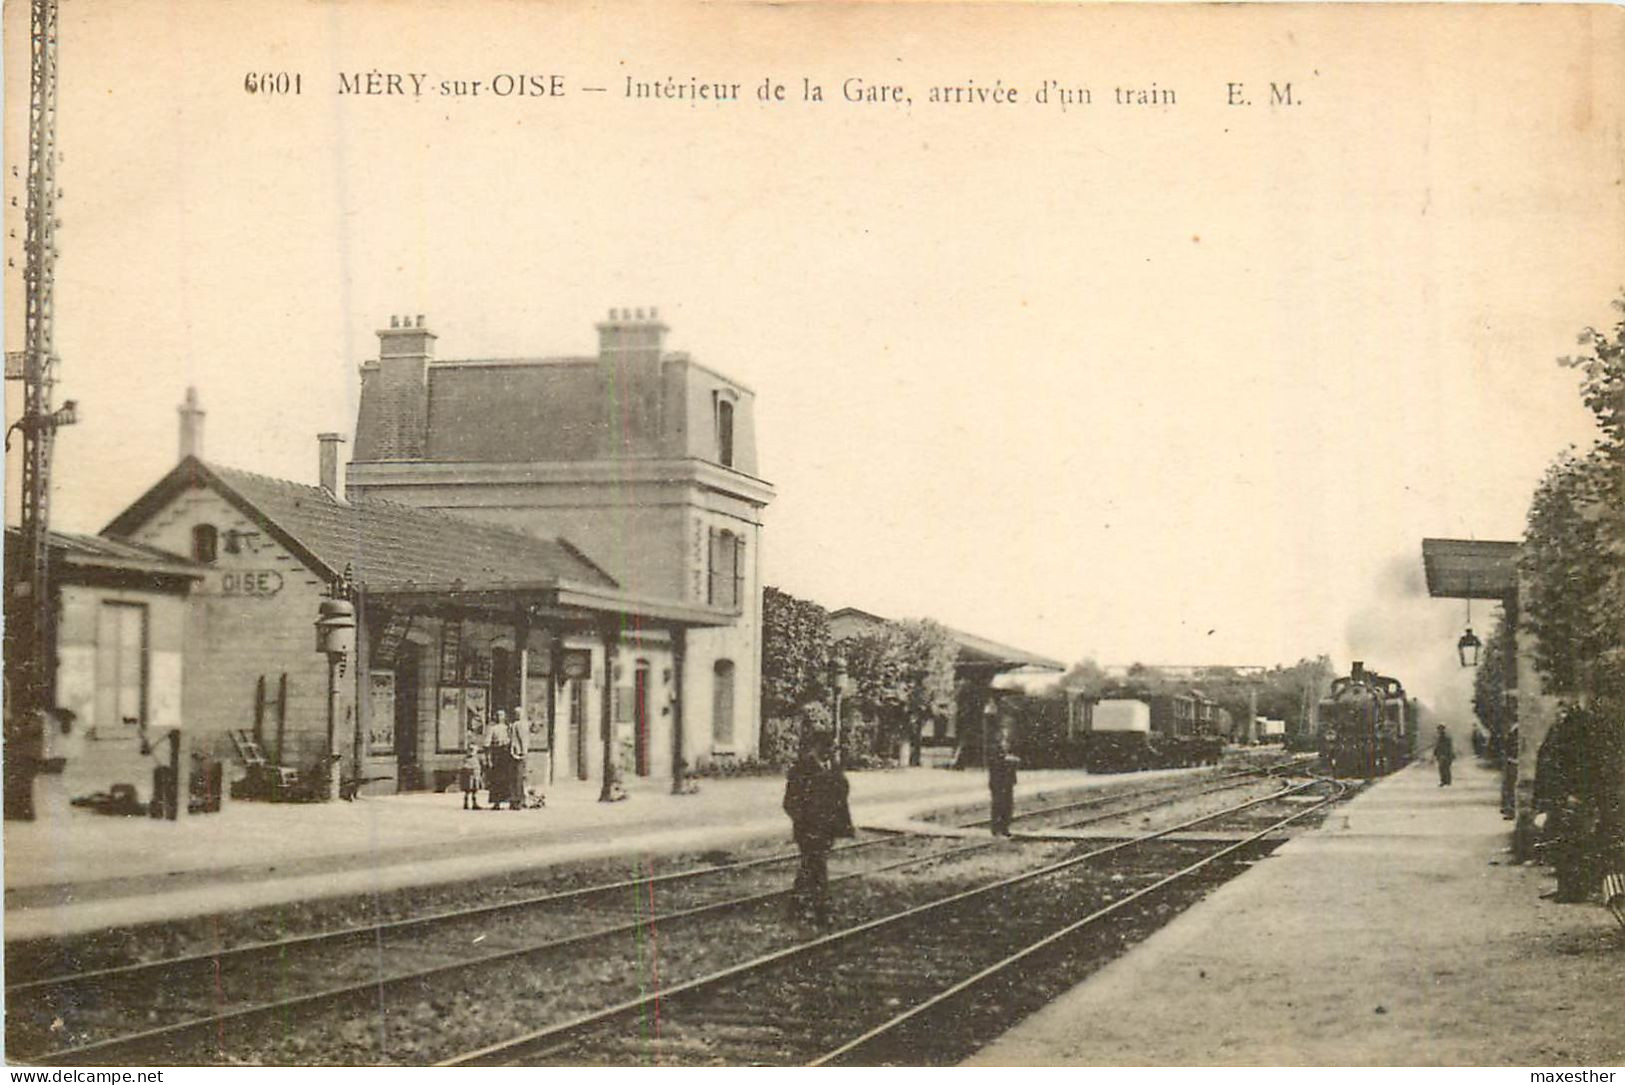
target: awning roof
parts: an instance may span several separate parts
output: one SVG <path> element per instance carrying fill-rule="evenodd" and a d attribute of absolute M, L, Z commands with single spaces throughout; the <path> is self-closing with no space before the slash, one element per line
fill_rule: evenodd
<path fill-rule="evenodd" d="M 1441 598 L 1502 600 L 1515 595 L 1517 587 L 1517 562 L 1520 546 L 1518 542 L 1424 538 L 1422 547 L 1427 586 L 1431 596 Z"/>
<path fill-rule="evenodd" d="M 205 576 L 204 568 L 183 558 L 152 547 L 127 540 L 52 530 L 50 534 L 50 545 L 53 558 L 71 567 L 88 570 L 127 572 L 199 580 Z M 5 534 L 7 549 L 22 553 L 23 541 L 20 528 L 7 526 Z"/>

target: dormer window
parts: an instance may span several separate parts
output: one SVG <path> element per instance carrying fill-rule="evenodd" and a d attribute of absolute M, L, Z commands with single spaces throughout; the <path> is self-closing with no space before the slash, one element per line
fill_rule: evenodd
<path fill-rule="evenodd" d="M 713 393 L 715 429 L 716 433 L 718 462 L 724 467 L 734 467 L 734 396 L 730 391 L 722 390 Z"/>
<path fill-rule="evenodd" d="M 194 527 L 192 533 L 192 556 L 197 563 L 212 564 L 217 560 L 219 538 L 217 529 L 213 525 L 201 524 Z"/>

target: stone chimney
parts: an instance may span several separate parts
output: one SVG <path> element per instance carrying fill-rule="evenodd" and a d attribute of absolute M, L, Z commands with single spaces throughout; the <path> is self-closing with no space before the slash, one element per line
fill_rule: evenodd
<path fill-rule="evenodd" d="M 342 434 L 334 432 L 318 433 L 319 451 L 319 481 L 322 488 L 337 499 L 342 499 L 339 478 L 339 446 L 347 440 Z"/>
<path fill-rule="evenodd" d="M 197 390 L 194 386 L 188 386 L 183 403 L 178 409 L 179 419 L 179 458 L 183 460 L 188 457 L 203 458 L 203 436 L 205 416 L 206 412 L 199 406 Z"/>
<path fill-rule="evenodd" d="M 639 309 L 610 309 L 607 320 L 598 324 L 600 358 L 606 360 L 614 359 L 658 361 L 661 356 L 665 333 L 670 329 L 658 319 L 658 310 L 653 308 L 647 310 Z"/>
<path fill-rule="evenodd" d="M 427 374 L 436 335 L 426 327 L 424 315 L 391 317 L 389 328 L 379 330 L 380 350 L 375 377 L 375 431 L 369 434 L 373 448 L 368 450 L 367 458 L 383 460 L 410 460 L 422 458 L 426 449 L 427 401 Z"/>

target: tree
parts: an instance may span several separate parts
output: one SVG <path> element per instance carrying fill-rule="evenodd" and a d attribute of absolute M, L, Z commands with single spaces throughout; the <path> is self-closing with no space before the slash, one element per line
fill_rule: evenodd
<path fill-rule="evenodd" d="M 1621 316 L 1609 333 L 1588 327 L 1579 340 L 1590 352 L 1561 359 L 1560 364 L 1581 371 L 1581 397 L 1596 419 L 1597 433 L 1589 450 L 1566 449 L 1548 469 L 1531 502 L 1520 560 L 1523 583 L 1520 595 L 1520 619 L 1536 639 L 1534 663 L 1548 692 L 1591 704 L 1597 723 L 1587 757 L 1604 767 L 1609 779 L 1598 791 L 1598 838 L 1613 870 L 1625 869 L 1625 660 L 1625 299 L 1624 295 L 1612 303 Z"/>
<path fill-rule="evenodd" d="M 1513 630 L 1503 614 L 1486 641 L 1480 663 L 1474 676 L 1473 708 L 1476 716 L 1490 736 L 1492 756 L 1500 757 L 1505 748 L 1507 675 L 1515 657 L 1515 647 Z"/>
<path fill-rule="evenodd" d="M 911 743 L 910 760 L 916 763 L 919 741 L 926 727 L 936 720 L 948 718 L 954 706 L 954 667 L 958 647 L 945 628 L 929 620 L 915 621 L 890 621 L 842 642 L 851 689 L 850 702 L 853 711 L 873 728 L 867 738 L 884 749 L 894 749 L 903 742 Z M 863 740 L 856 727 L 848 729 L 853 746 Z M 874 752 L 860 747 L 851 749 L 857 755 Z"/>
<path fill-rule="evenodd" d="M 1581 373 L 1581 398 L 1596 420 L 1598 435 L 1584 454 L 1569 450 L 1552 466 L 1532 501 L 1523 555 L 1531 592 L 1523 604 L 1529 627 L 1541 641 L 1535 662 L 1554 692 L 1585 692 L 1616 698 L 1625 695 L 1625 299 L 1623 295 L 1611 304 L 1622 315 L 1609 332 L 1587 327 L 1579 342 L 1590 351 L 1558 360 Z"/>
<path fill-rule="evenodd" d="M 793 757 L 806 707 L 827 703 L 831 693 L 829 684 L 831 649 L 828 614 L 824 608 L 769 586 L 763 589 L 762 626 L 762 756 L 783 757 L 787 751 Z"/>
<path fill-rule="evenodd" d="M 1059 685 L 1067 691 L 1089 695 L 1098 695 L 1109 681 L 1105 670 L 1094 658 L 1086 658 L 1073 664 L 1060 680 Z"/>
<path fill-rule="evenodd" d="M 928 726 L 951 717 L 955 704 L 955 666 L 959 647 L 947 629 L 936 622 L 928 620 L 897 622 L 900 673 L 905 691 L 897 721 L 898 731 L 890 737 L 910 743 L 910 763 L 918 765 L 921 737 Z"/>

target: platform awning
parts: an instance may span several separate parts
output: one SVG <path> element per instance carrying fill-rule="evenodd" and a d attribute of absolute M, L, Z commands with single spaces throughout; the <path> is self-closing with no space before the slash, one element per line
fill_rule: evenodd
<path fill-rule="evenodd" d="M 1518 542 L 1424 538 L 1422 544 L 1424 567 L 1429 595 L 1439 598 L 1504 600 L 1515 595 L 1517 588 L 1517 563 L 1520 547 Z"/>

